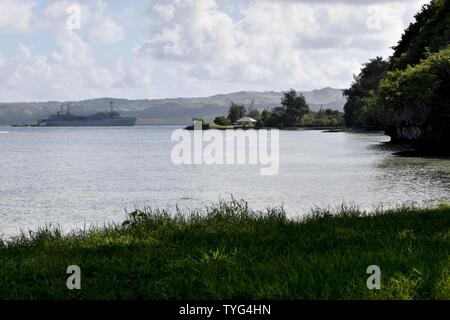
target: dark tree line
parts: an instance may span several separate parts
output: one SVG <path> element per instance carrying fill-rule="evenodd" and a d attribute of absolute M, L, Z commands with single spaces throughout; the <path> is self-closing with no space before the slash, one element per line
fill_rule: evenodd
<path fill-rule="evenodd" d="M 227 117 L 221 116 L 215 118 L 214 122 L 219 125 L 229 126 L 233 124 L 242 117 L 247 116 L 256 120 L 257 120 L 257 127 L 271 127 L 275 128 L 292 127 L 296 127 L 300 126 L 301 120 L 305 114 L 309 113 L 309 107 L 303 95 L 292 89 L 287 92 L 285 92 L 281 101 L 281 106 L 270 110 L 265 110 L 261 112 L 252 106 L 248 111 L 245 106 L 241 104 L 236 104 L 232 102 Z"/>
<path fill-rule="evenodd" d="M 364 64 L 360 74 L 354 77 L 354 81 L 349 89 L 344 90 L 344 94 L 347 98 L 347 102 L 344 107 L 345 115 L 345 122 L 347 127 L 373 129 L 371 130 L 381 129 L 382 126 L 376 106 L 377 94 L 380 81 L 384 78 L 389 69 L 389 62 L 385 61 L 380 56 Z"/>
<path fill-rule="evenodd" d="M 413 139 L 441 138 L 445 136 L 450 138 L 450 100 L 449 96 L 450 76 L 450 0 L 433 0 L 428 4 L 424 5 L 419 13 L 415 16 L 416 20 L 407 29 L 394 49 L 393 55 L 386 61 L 378 57 L 363 65 L 360 74 L 356 76 L 350 88 L 343 92 L 348 100 L 345 106 L 345 118 L 346 126 L 354 128 L 377 129 L 383 129 L 396 140 L 400 134 L 414 128 L 413 132 L 419 132 L 418 137 L 406 137 Z"/>

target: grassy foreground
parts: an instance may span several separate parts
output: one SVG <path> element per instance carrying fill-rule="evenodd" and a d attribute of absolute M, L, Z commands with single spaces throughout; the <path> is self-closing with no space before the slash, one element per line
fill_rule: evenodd
<path fill-rule="evenodd" d="M 431 209 L 403 209 L 368 215 L 355 209 L 344 209 L 335 216 L 326 211 L 318 211 L 299 221 L 288 219 L 283 209 L 272 209 L 264 213 L 250 211 L 245 202 L 231 201 L 196 210 L 187 218 L 180 215 L 173 218 L 163 211 L 134 212 L 123 225 L 113 225 L 100 229 L 78 232 L 64 236 L 57 230 L 43 230 L 0 243 L 0 299 L 252 299 L 450 299 L 450 206 Z M 379 265 L 382 272 L 382 290 L 367 290 L 366 281 L 369 276 L 366 272 L 368 265 Z M 77 264 L 81 269 L 81 290 L 68 290 L 66 286 L 66 267 Z"/>

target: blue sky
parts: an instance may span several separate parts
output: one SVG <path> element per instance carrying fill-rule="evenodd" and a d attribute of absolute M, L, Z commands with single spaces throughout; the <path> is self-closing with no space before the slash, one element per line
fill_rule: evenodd
<path fill-rule="evenodd" d="M 307 90 L 329 86 L 343 88 L 350 84 L 354 73 L 358 72 L 360 64 L 377 55 L 387 57 L 416 12 L 427 0 L 400 0 L 396 1 L 368 0 L 306 1 L 284 0 L 152 0 L 114 1 L 92 0 L 81 1 L 61 0 L 0 0 L 0 101 L 78 100 L 98 97 L 151 98 L 202 96 L 245 90 L 276 91 L 290 89 Z M 80 22 L 79 28 L 73 28 L 75 20 Z M 79 15 L 68 9 L 78 8 Z"/>

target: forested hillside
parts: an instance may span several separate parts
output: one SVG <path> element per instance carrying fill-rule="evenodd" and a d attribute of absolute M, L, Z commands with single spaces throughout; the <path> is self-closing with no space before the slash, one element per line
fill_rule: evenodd
<path fill-rule="evenodd" d="M 79 115 L 103 111 L 109 107 L 109 102 L 114 102 L 114 107 L 125 116 L 133 116 L 138 117 L 138 124 L 190 124 L 193 118 L 203 118 L 211 121 L 216 115 L 226 113 L 232 102 L 245 105 L 246 107 L 262 110 L 275 108 L 280 106 L 280 101 L 283 96 L 283 92 L 262 92 L 244 91 L 235 93 L 221 94 L 209 97 L 161 99 L 148 99 L 136 100 L 105 98 L 67 102 L 30 102 L 0 103 L 0 125 L 6 125 L 18 123 L 34 123 L 39 119 L 45 118 L 59 110 L 61 104 L 66 106 L 70 103 L 72 113 Z M 342 94 L 342 90 L 327 87 L 302 93 L 313 111 L 317 111 L 322 108 L 341 111 L 346 101 Z"/>
<path fill-rule="evenodd" d="M 421 10 L 416 16 L 416 21 L 409 26 L 395 48 L 393 55 L 386 61 L 379 57 L 364 65 L 360 74 L 356 77 L 351 87 L 343 92 L 349 100 L 344 108 L 346 113 L 346 126 L 355 128 L 376 129 L 384 129 L 394 142 L 440 142 L 450 140 L 450 97 L 449 93 L 450 85 L 450 0 L 433 0 L 430 4 L 424 5 Z"/>

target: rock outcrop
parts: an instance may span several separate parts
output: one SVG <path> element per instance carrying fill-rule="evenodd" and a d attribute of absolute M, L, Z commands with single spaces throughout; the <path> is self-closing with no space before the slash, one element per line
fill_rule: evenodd
<path fill-rule="evenodd" d="M 442 126 L 442 124 L 437 124 L 431 113 L 431 109 L 421 102 L 412 103 L 406 104 L 402 110 L 396 113 L 386 113 L 382 114 L 382 120 L 385 126 L 385 133 L 391 137 L 391 142 L 396 143 L 419 143 L 417 144 L 448 142 L 450 139 L 450 131 L 448 126 Z"/>

